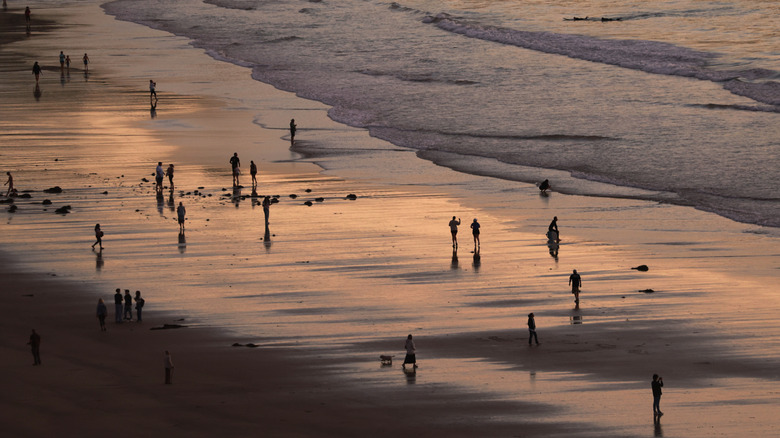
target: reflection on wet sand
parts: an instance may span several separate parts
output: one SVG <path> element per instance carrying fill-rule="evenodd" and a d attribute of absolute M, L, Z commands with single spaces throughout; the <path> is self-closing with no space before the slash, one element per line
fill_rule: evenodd
<path fill-rule="evenodd" d="M 96 271 L 101 271 L 104 265 L 104 261 L 102 257 L 102 247 L 100 250 L 96 252 Z"/>
<path fill-rule="evenodd" d="M 457 252 L 457 247 L 453 247 L 451 262 L 451 269 L 456 270 L 459 268 L 459 262 Z"/>
<path fill-rule="evenodd" d="M 481 266 L 481 259 L 480 250 L 478 249 L 474 252 L 472 266 L 474 270 L 474 272 L 479 272 L 479 270 Z"/>
<path fill-rule="evenodd" d="M 184 254 L 186 250 L 186 239 L 185 232 L 181 229 L 178 235 L 178 249 L 181 254 Z"/>

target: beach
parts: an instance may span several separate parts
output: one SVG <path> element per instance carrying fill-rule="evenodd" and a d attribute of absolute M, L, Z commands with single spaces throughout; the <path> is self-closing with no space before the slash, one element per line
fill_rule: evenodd
<path fill-rule="evenodd" d="M 76 4 L 61 8 L 34 8 L 34 17 L 58 23 L 22 38 L 7 36 L 20 28 L 4 28 L 0 53 L 7 79 L 2 86 L 0 157 L 26 199 L 15 198 L 16 213 L 2 212 L 3 305 L 2 426 L 14 436 L 42 436 L 63 431 L 81 435 L 213 436 L 217 434 L 288 436 L 660 436 L 769 435 L 777 428 L 779 323 L 775 320 L 778 229 L 741 223 L 691 208 L 647 201 L 540 193 L 534 185 L 460 173 L 416 158 L 415 153 L 329 120 L 327 105 L 302 99 L 252 79 L 250 69 L 213 59 L 186 39 L 106 16 L 97 4 Z M 113 323 L 113 289 L 141 290 L 146 300 L 144 322 Z M 649 379 L 654 372 L 665 376 L 664 419 L 653 422 Z M 157 161 L 176 164 L 175 188 L 155 194 L 153 173 Z M 416 372 L 401 370 L 404 338 L 414 334 L 420 367 Z M 41 334 L 42 366 L 30 367 L 27 339 L 32 328 Z M 576 307 L 566 281 L 574 268 L 584 276 L 581 303 Z M 525 318 L 535 312 L 541 346 L 527 346 Z M 558 216 L 563 242 L 549 246 L 544 235 L 551 217 Z M 235 151 L 241 158 L 241 188 L 231 188 L 229 158 Z M 109 305 L 108 331 L 100 332 L 94 310 L 99 297 Z M 163 351 L 171 350 L 175 367 L 173 385 L 163 385 Z M 452 249 L 447 223 L 453 215 L 462 218 L 457 252 Z M 266 235 L 260 203 L 265 195 L 276 197 Z M 482 225 L 481 249 L 476 253 L 468 225 L 476 217 Z M 179 235 L 174 207 L 181 201 L 187 208 L 186 232 Z M 105 230 L 104 251 L 90 251 L 96 222 Z M 319 147 L 322 137 L 358 153 L 346 160 L 341 152 Z M 75 63 L 61 73 L 55 57 L 64 47 Z M 29 68 L 36 59 L 45 67 L 38 92 Z M 159 103 L 150 109 L 148 79 L 158 82 Z M 260 167 L 257 190 L 249 184 L 249 159 Z M 300 128 L 292 148 L 286 128 L 293 117 Z M 392 366 L 381 366 L 379 354 L 395 355 Z M 89 74 L 80 65 L 82 52 L 90 53 Z M 175 323 L 183 328 L 149 330 Z M 70 214 L 53 213 L 68 204 Z M 43 192 L 58 185 L 63 193 Z M 630 268 L 647 264 L 647 273 Z"/>

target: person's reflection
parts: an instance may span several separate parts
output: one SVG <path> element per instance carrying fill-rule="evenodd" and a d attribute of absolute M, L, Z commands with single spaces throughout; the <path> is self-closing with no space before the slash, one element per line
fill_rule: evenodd
<path fill-rule="evenodd" d="M 66 82 L 65 73 L 63 72 L 65 71 L 61 72 L 61 78 L 60 76 L 61 86 L 63 86 L 64 87 Z"/>
<path fill-rule="evenodd" d="M 41 90 L 39 84 L 36 84 L 34 90 L 34 97 L 36 101 L 39 101 L 42 95 L 42 91 Z"/>
<path fill-rule="evenodd" d="M 150 117 L 151 119 L 155 119 L 157 115 L 156 110 L 156 105 L 152 105 L 150 109 Z"/>
<path fill-rule="evenodd" d="M 416 374 L 417 368 L 413 367 L 409 368 L 402 368 L 403 372 L 405 375 L 407 382 L 407 384 L 415 384 L 416 382 Z"/>
<path fill-rule="evenodd" d="M 459 265 L 458 257 L 457 252 L 457 247 L 453 247 L 451 263 L 451 269 L 456 270 L 458 269 Z"/>
<path fill-rule="evenodd" d="M 234 203 L 236 208 L 238 208 L 241 200 L 241 186 L 234 186 L 233 189 L 231 201 Z"/>
<path fill-rule="evenodd" d="M 270 230 L 268 224 L 266 224 L 265 229 L 264 238 L 263 238 L 266 251 L 270 251 L 270 249 L 272 245 L 271 235 Z"/>
<path fill-rule="evenodd" d="M 580 315 L 574 315 L 570 316 L 570 324 L 573 325 L 577 325 L 582 324 L 582 316 Z"/>
<path fill-rule="evenodd" d="M 176 208 L 174 198 L 173 188 L 172 187 L 169 191 L 169 196 L 167 202 L 167 204 L 171 212 L 176 212 Z"/>
<path fill-rule="evenodd" d="M 478 249 L 474 251 L 472 266 L 474 270 L 474 272 L 478 272 L 481 266 L 481 257 L 479 249 Z"/>
<path fill-rule="evenodd" d="M 161 191 L 157 191 L 156 193 L 157 207 L 158 211 L 161 216 L 163 215 L 164 203 L 165 201 L 163 193 Z"/>
<path fill-rule="evenodd" d="M 102 247 L 96 254 L 96 271 L 100 272 L 104 264 L 104 262 L 102 258 Z"/>
<path fill-rule="evenodd" d="M 661 422 L 661 416 L 657 415 L 654 415 L 654 436 L 657 437 L 663 437 L 663 432 Z"/>
<path fill-rule="evenodd" d="M 548 247 L 550 256 L 554 259 L 557 264 L 558 260 L 559 244 L 558 244 L 554 242 L 548 242 Z"/>
<path fill-rule="evenodd" d="M 178 249 L 181 254 L 183 254 L 186 250 L 186 239 L 185 234 L 183 230 L 180 230 L 178 236 Z"/>

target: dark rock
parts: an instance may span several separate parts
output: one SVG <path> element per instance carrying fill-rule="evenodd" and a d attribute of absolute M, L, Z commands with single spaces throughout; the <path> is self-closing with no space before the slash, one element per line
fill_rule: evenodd
<path fill-rule="evenodd" d="M 298 196 L 295 194 L 291 194 L 288 196 L 292 199 L 296 199 Z"/>
<path fill-rule="evenodd" d="M 45 193 L 62 193 L 62 189 L 59 186 L 55 186 L 44 190 Z"/>
<path fill-rule="evenodd" d="M 269 201 L 273 204 L 279 203 L 279 199 L 277 198 L 273 198 Z"/>
<path fill-rule="evenodd" d="M 72 206 L 67 205 L 56 209 L 55 212 L 55 213 L 62 214 L 66 214 L 70 213 L 71 207 Z"/>
<path fill-rule="evenodd" d="M 260 346 L 253 343 L 248 343 L 244 346 L 251 348 L 256 348 Z"/>
<path fill-rule="evenodd" d="M 163 326 L 159 327 L 153 327 L 149 329 L 152 330 L 156 330 L 175 329 L 188 327 L 186 325 L 174 324 L 163 324 Z"/>
<path fill-rule="evenodd" d="M 48 199 L 46 199 L 42 201 L 42 205 L 51 205 L 52 203 L 52 201 Z"/>
<path fill-rule="evenodd" d="M 1 200 L 0 199 L 0 204 L 12 204 L 14 203 L 14 199 L 12 198 L 7 198 L 9 199 Z"/>
<path fill-rule="evenodd" d="M 652 293 L 656 292 L 652 289 L 645 289 L 643 290 L 639 290 L 639 292 L 648 293 Z"/>
<path fill-rule="evenodd" d="M 630 268 L 632 269 L 640 271 L 648 271 L 649 269 L 647 265 L 638 265 L 640 266 Z"/>
<path fill-rule="evenodd" d="M 102 191 L 102 194 L 107 195 L 108 193 L 108 191 L 104 191 L 103 193 Z"/>
<path fill-rule="evenodd" d="M 22 198 L 27 199 L 32 198 L 32 197 L 29 193 L 26 193 L 19 195 L 18 198 Z"/>
<path fill-rule="evenodd" d="M 149 181 L 148 179 L 144 177 L 145 178 L 140 179 L 144 182 L 149 182 Z"/>
<path fill-rule="evenodd" d="M 314 204 L 310 201 L 306 201 L 305 200 L 304 205 L 311 206 Z"/>
<path fill-rule="evenodd" d="M 205 187 L 202 186 L 198 187 L 198 190 L 203 190 L 204 188 Z"/>
<path fill-rule="evenodd" d="M 357 195 L 353 194 L 348 194 L 346 197 L 346 199 L 351 200 L 355 200 L 357 199 Z"/>
<path fill-rule="evenodd" d="M 17 212 L 18 206 L 16 205 L 12 205 L 8 208 L 8 212 L 10 213 L 14 213 L 16 210 Z"/>
<path fill-rule="evenodd" d="M 234 347 L 238 347 L 243 346 L 242 344 L 238 343 L 233 343 L 232 346 Z"/>
<path fill-rule="evenodd" d="M 313 190 L 309 189 L 305 189 L 306 194 L 307 193 L 309 193 Z"/>
<path fill-rule="evenodd" d="M 314 201 L 319 202 L 323 202 L 324 200 L 324 198 L 320 197 L 314 199 L 316 200 Z"/>

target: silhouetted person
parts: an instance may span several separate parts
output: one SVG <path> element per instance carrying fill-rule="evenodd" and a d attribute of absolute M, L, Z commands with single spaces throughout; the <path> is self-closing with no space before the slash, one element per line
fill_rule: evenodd
<path fill-rule="evenodd" d="M 529 337 L 528 344 L 531 345 L 533 338 L 538 346 L 539 343 L 536 331 L 536 327 L 535 318 L 533 313 L 528 313 L 528 319 L 527 323 L 529 331 Z"/>
<path fill-rule="evenodd" d="M 96 240 L 96 242 L 92 244 L 92 249 L 94 249 L 95 245 L 99 245 L 100 250 L 102 251 L 103 249 L 102 242 L 102 238 L 104 234 L 100 227 L 100 223 L 96 224 L 94 229 Z"/>
<path fill-rule="evenodd" d="M 461 221 L 458 217 L 457 221 L 455 216 L 453 216 L 451 221 L 448 224 L 451 230 L 452 241 L 452 245 L 453 247 L 457 247 L 458 243 L 457 239 L 458 227 L 461 223 Z"/>
<path fill-rule="evenodd" d="M 165 378 L 165 384 L 172 384 L 172 375 L 174 367 L 170 353 L 166 349 L 164 356 Z"/>
<path fill-rule="evenodd" d="M 163 187 L 163 182 L 165 174 L 165 172 L 162 166 L 162 162 L 158 162 L 158 165 L 156 166 L 155 173 L 156 189 L 158 192 L 162 191 Z"/>
<path fill-rule="evenodd" d="M 142 310 L 145 304 L 145 300 L 141 297 L 141 293 L 140 291 L 136 291 L 135 300 L 136 304 L 135 309 L 136 307 L 137 322 L 142 322 Z"/>
<path fill-rule="evenodd" d="M 653 412 L 655 416 L 660 416 L 664 414 L 660 409 L 660 400 L 662 395 L 663 379 L 658 374 L 654 374 L 652 379 L 651 385 L 653 396 Z"/>
<path fill-rule="evenodd" d="M 65 62 L 65 56 L 62 50 L 59 55 L 59 60 L 61 68 L 61 72 L 64 72 Z"/>
<path fill-rule="evenodd" d="M 240 160 L 238 157 L 237 153 L 233 153 L 235 154 L 229 160 L 232 169 L 233 183 L 233 188 L 239 185 L 240 164 Z"/>
<path fill-rule="evenodd" d="M 156 82 L 150 79 L 149 82 L 150 97 L 150 101 L 152 105 L 156 105 L 157 100 L 156 87 Z"/>
<path fill-rule="evenodd" d="M 547 235 L 549 240 L 552 241 L 558 242 L 560 240 L 559 237 L 559 232 L 557 224 L 557 216 L 555 216 L 551 222 L 548 227 L 548 231 Z"/>
<path fill-rule="evenodd" d="M 291 141 L 291 145 L 294 144 L 295 135 L 297 130 L 297 126 L 294 119 L 291 119 L 289 126 Z"/>
<path fill-rule="evenodd" d="M 168 177 L 169 181 L 170 189 L 173 190 L 174 186 L 173 182 L 174 174 L 174 166 L 173 164 L 169 164 L 168 168 L 166 170 L 165 175 Z"/>
<path fill-rule="evenodd" d="M 40 352 L 39 353 L 41 339 L 34 329 L 33 329 L 28 342 L 28 345 L 30 345 L 32 354 L 34 359 L 33 365 L 38 366 L 36 365 L 41 365 Z"/>
<path fill-rule="evenodd" d="M 118 287 L 114 296 L 115 308 L 115 323 L 122 323 L 123 298 L 121 292 Z"/>
<path fill-rule="evenodd" d="M 406 355 L 402 366 L 405 370 L 407 364 L 413 364 L 413 368 L 417 368 L 416 361 L 416 349 L 411 334 L 409 334 L 405 343 Z"/>
<path fill-rule="evenodd" d="M 547 179 L 545 179 L 539 186 L 540 191 L 545 192 L 550 188 L 549 180 Z"/>
<path fill-rule="evenodd" d="M 88 57 L 87 53 L 85 53 L 82 59 L 83 61 L 85 73 L 88 72 L 89 57 Z"/>
<path fill-rule="evenodd" d="M 69 74 L 69 69 L 71 61 L 69 55 L 66 55 L 65 59 L 65 63 L 68 74 Z"/>
<path fill-rule="evenodd" d="M 26 25 L 28 31 L 31 25 L 31 11 L 29 7 L 29 6 L 25 8 L 25 14 L 24 12 Z"/>
<path fill-rule="evenodd" d="M 35 76 L 36 84 L 39 82 L 39 78 L 41 74 L 42 70 L 38 62 L 36 61 L 33 66 L 32 68 L 32 72 Z"/>
<path fill-rule="evenodd" d="M 474 240 L 475 252 L 480 245 L 480 229 L 481 225 L 478 223 L 477 218 L 475 218 L 470 226 L 471 227 Z"/>
<path fill-rule="evenodd" d="M 250 161 L 250 172 L 252 183 L 253 188 L 257 186 L 257 181 L 256 177 L 258 169 L 257 168 L 256 164 L 252 161 Z"/>
<path fill-rule="evenodd" d="M 184 227 L 186 212 L 186 210 L 182 202 L 180 202 L 178 207 L 177 208 L 177 213 L 178 223 L 180 228 L 180 232 L 184 232 Z"/>
<path fill-rule="evenodd" d="M 13 188 L 14 183 L 12 174 L 9 172 L 7 172 L 7 176 L 8 176 L 7 180 L 4 184 L 4 185 L 8 185 L 8 189 L 6 195 L 7 198 L 14 190 L 14 186 Z"/>
<path fill-rule="evenodd" d="M 99 320 L 100 327 L 101 331 L 106 331 L 105 320 L 107 316 L 107 307 L 104 302 L 104 301 L 101 297 L 98 302 L 96 311 L 96 315 Z"/>
<path fill-rule="evenodd" d="M 569 278 L 569 284 L 572 289 L 572 293 L 575 297 L 575 303 L 579 303 L 579 295 L 581 284 L 582 284 L 580 276 L 575 268 Z"/>
<path fill-rule="evenodd" d="M 130 291 L 126 289 L 125 292 L 123 299 L 124 297 L 124 319 L 128 320 L 132 320 L 132 296 L 130 295 Z"/>

